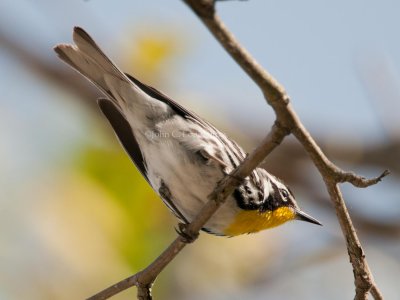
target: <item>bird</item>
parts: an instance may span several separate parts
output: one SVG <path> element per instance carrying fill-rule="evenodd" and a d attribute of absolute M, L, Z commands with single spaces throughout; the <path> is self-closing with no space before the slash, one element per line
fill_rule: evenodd
<path fill-rule="evenodd" d="M 80 27 L 73 27 L 73 44 L 57 44 L 54 49 L 59 58 L 86 78 L 104 93 L 104 97 L 97 99 L 98 106 L 110 124 L 122 146 L 142 175 L 170 210 L 178 218 L 179 232 L 189 242 L 192 237 L 184 231 L 208 200 L 208 196 L 220 181 L 242 163 L 247 154 L 237 143 L 208 122 L 158 90 L 121 71 L 101 49 L 86 31 Z M 292 220 L 300 220 L 320 225 L 319 221 L 302 211 L 299 207 L 292 192 L 284 182 L 264 169 L 259 167 L 254 169 L 248 177 L 244 178 L 213 216 L 207 221 L 202 230 L 211 234 L 230 237 L 258 232 L 262 230 L 272 228 Z"/>

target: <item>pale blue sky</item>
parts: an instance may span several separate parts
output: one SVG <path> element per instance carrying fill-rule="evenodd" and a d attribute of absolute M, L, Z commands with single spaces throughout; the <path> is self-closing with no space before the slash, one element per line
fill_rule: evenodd
<path fill-rule="evenodd" d="M 302 121 L 319 141 L 335 143 L 351 142 L 355 144 L 381 143 L 391 135 L 399 136 L 400 120 L 400 73 L 400 1 L 388 0 L 377 1 L 369 0 L 338 1 L 307 0 L 301 1 L 265 0 L 231 1 L 218 3 L 218 13 L 231 30 L 260 63 L 264 66 L 285 86 Z M 72 27 L 78 25 L 86 29 L 115 61 L 121 62 L 119 56 L 123 44 L 135 30 L 145 32 L 147 28 L 154 30 L 178 31 L 190 45 L 184 56 L 176 58 L 170 75 L 161 89 L 184 105 L 194 109 L 225 129 L 240 128 L 243 136 L 250 132 L 261 138 L 273 121 L 273 113 L 265 103 L 257 87 L 226 54 L 193 13 L 179 0 L 87 0 L 56 1 L 52 0 L 1 0 L 0 5 L 0 33 L 12 36 L 27 49 L 62 68 L 67 68 L 56 57 L 52 49 L 56 43 L 71 41 Z M 61 170 L 60 164 L 67 162 L 71 151 L 85 139 L 89 144 L 102 142 L 98 121 L 88 115 L 95 113 L 71 98 L 76 96 L 53 85 L 32 73 L 10 53 L 5 51 L 0 42 L 0 137 L 0 228 L 4 237 L 14 240 L 16 231 L 22 232 L 23 246 L 32 242 L 25 237 L 29 222 L 19 213 L 35 205 L 28 196 L 31 181 L 50 169 L 50 174 L 55 174 Z M 378 185 L 362 191 L 346 186 L 343 193 L 350 196 L 349 207 L 367 216 L 383 218 L 390 221 L 399 219 L 398 177 L 393 176 Z M 392 281 L 398 278 L 385 268 L 375 273 L 386 286 L 385 293 L 387 297 L 398 294 Z M 372 262 L 379 266 L 398 266 L 393 263 L 380 264 L 383 260 L 369 251 Z M 368 167 L 361 170 L 364 175 L 377 175 L 381 170 Z M 399 243 L 394 241 L 392 247 L 398 258 Z M 343 292 L 332 286 L 331 299 L 337 299 L 335 292 Z M 27 249 L 16 242 L 15 247 L 22 252 Z M 350 278 L 346 292 L 353 293 Z M 3 294 L 0 286 L 0 298 L 15 299 Z M 312 170 L 304 166 L 304 173 L 312 175 Z M 183 95 L 194 95 L 194 99 L 185 99 Z M 291 290 L 277 287 L 279 292 Z M 193 100 L 204 99 L 200 103 Z M 346 256 L 342 261 L 347 264 Z"/>
<path fill-rule="evenodd" d="M 396 82 L 400 61 L 400 42 L 398 36 L 400 3 L 396 1 L 300 1 L 270 1 L 252 0 L 248 1 L 226 1 L 218 4 L 218 13 L 239 39 L 264 66 L 285 86 L 302 120 L 317 134 L 335 127 L 343 134 L 351 137 L 360 134 L 364 140 L 378 139 L 383 132 L 377 119 L 376 105 L 372 105 L 360 75 L 360 65 L 374 66 L 387 64 Z M 110 54 L 117 55 L 122 39 L 136 27 L 147 24 L 153 28 L 170 26 L 180 30 L 193 41 L 195 48 L 178 63 L 179 68 L 171 74 L 173 87 L 166 91 L 172 95 L 180 95 L 179 91 L 188 90 L 206 95 L 205 99 L 217 109 L 231 115 L 232 119 L 246 123 L 253 129 L 272 122 L 271 110 L 265 106 L 258 89 L 254 85 L 223 51 L 198 20 L 181 1 L 156 0 L 152 1 L 117 1 L 99 0 L 62 2 L 58 1 L 5 1 L 0 4 L 1 16 L 0 24 L 5 32 L 18 35 L 30 49 L 51 60 L 55 59 L 50 47 L 61 41 L 70 41 L 71 29 L 76 24 L 87 29 Z M 396 110 L 400 108 L 400 99 L 390 99 Z M 0 53 L 3 66 L 11 58 Z M 0 73 L 0 78 L 9 77 L 4 68 Z M 25 89 L 35 89 L 27 81 Z M 373 74 L 378 79 L 382 74 Z M 9 102 L 3 98 L 1 102 Z M 14 95 L 19 98 L 24 95 Z"/>
<path fill-rule="evenodd" d="M 326 139 L 335 138 L 359 143 L 378 142 L 386 139 L 384 125 L 397 134 L 400 122 L 397 116 L 400 110 L 399 91 L 400 41 L 398 34 L 400 3 L 395 1 L 319 1 L 315 0 L 297 1 L 270 1 L 253 0 L 220 2 L 217 11 L 232 31 L 262 65 L 266 67 L 286 88 L 299 115 L 311 132 Z M 200 106 L 213 119 L 223 116 L 242 128 L 243 133 L 254 131 L 260 137 L 273 121 L 272 111 L 265 103 L 258 89 L 225 53 L 192 12 L 180 1 L 155 0 L 151 1 L 132 0 L 126 1 L 93 0 L 87 1 L 19 1 L 3 0 L 0 5 L 0 25 L 3 33 L 14 37 L 28 49 L 50 61 L 61 64 L 51 49 L 56 43 L 71 41 L 72 26 L 80 25 L 93 35 L 100 45 L 117 61 L 122 42 L 139 27 L 148 26 L 152 29 L 178 30 L 192 46 L 185 55 L 178 59 L 163 90 L 183 104 L 196 109 Z M 57 97 L 64 97 L 59 90 L 28 71 L 10 53 L 0 51 L 0 84 L 4 96 L 0 99 L 2 135 L 7 141 L 0 149 L 6 162 L 19 157 L 14 163 L 24 169 L 30 164 L 43 164 L 42 158 L 57 156 L 77 140 L 90 134 L 82 107 L 53 100 Z M 200 104 L 180 97 L 189 92 L 204 100 Z M 20 168 L 13 166 L 11 173 Z M 234 124 L 223 124 L 229 128 Z M 59 135 L 65 137 L 58 142 Z M 139 28 L 142 33 L 147 28 Z"/>

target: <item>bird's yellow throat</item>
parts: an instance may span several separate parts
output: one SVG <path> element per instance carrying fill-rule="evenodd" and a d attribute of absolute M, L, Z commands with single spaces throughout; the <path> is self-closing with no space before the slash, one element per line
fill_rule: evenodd
<path fill-rule="evenodd" d="M 273 211 L 260 212 L 256 210 L 244 210 L 238 213 L 233 222 L 225 229 L 224 234 L 228 236 L 233 236 L 242 234 L 247 233 L 252 233 L 260 231 L 266 229 L 278 226 L 290 220 L 295 219 L 296 215 L 292 209 L 287 207 L 281 207 Z"/>

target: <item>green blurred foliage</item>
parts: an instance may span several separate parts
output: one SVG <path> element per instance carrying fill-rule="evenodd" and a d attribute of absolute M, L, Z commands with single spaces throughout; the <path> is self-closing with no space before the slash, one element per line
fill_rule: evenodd
<path fill-rule="evenodd" d="M 173 229 L 172 218 L 168 216 L 167 210 L 158 197 L 135 167 L 126 154 L 122 149 L 110 148 L 106 149 L 87 146 L 76 153 L 75 165 L 77 170 L 100 185 L 111 197 L 108 197 L 123 209 L 127 215 L 126 222 L 121 229 L 120 235 L 115 237 L 115 245 L 119 250 L 122 256 L 133 270 L 143 267 L 158 255 L 172 237 Z"/>

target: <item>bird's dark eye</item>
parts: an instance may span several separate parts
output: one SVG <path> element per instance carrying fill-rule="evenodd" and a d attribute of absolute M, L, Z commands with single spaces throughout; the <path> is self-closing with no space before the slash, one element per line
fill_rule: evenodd
<path fill-rule="evenodd" d="M 289 196 L 288 192 L 287 191 L 282 189 L 283 190 L 280 190 L 281 195 L 283 196 L 283 200 L 286 201 Z"/>

